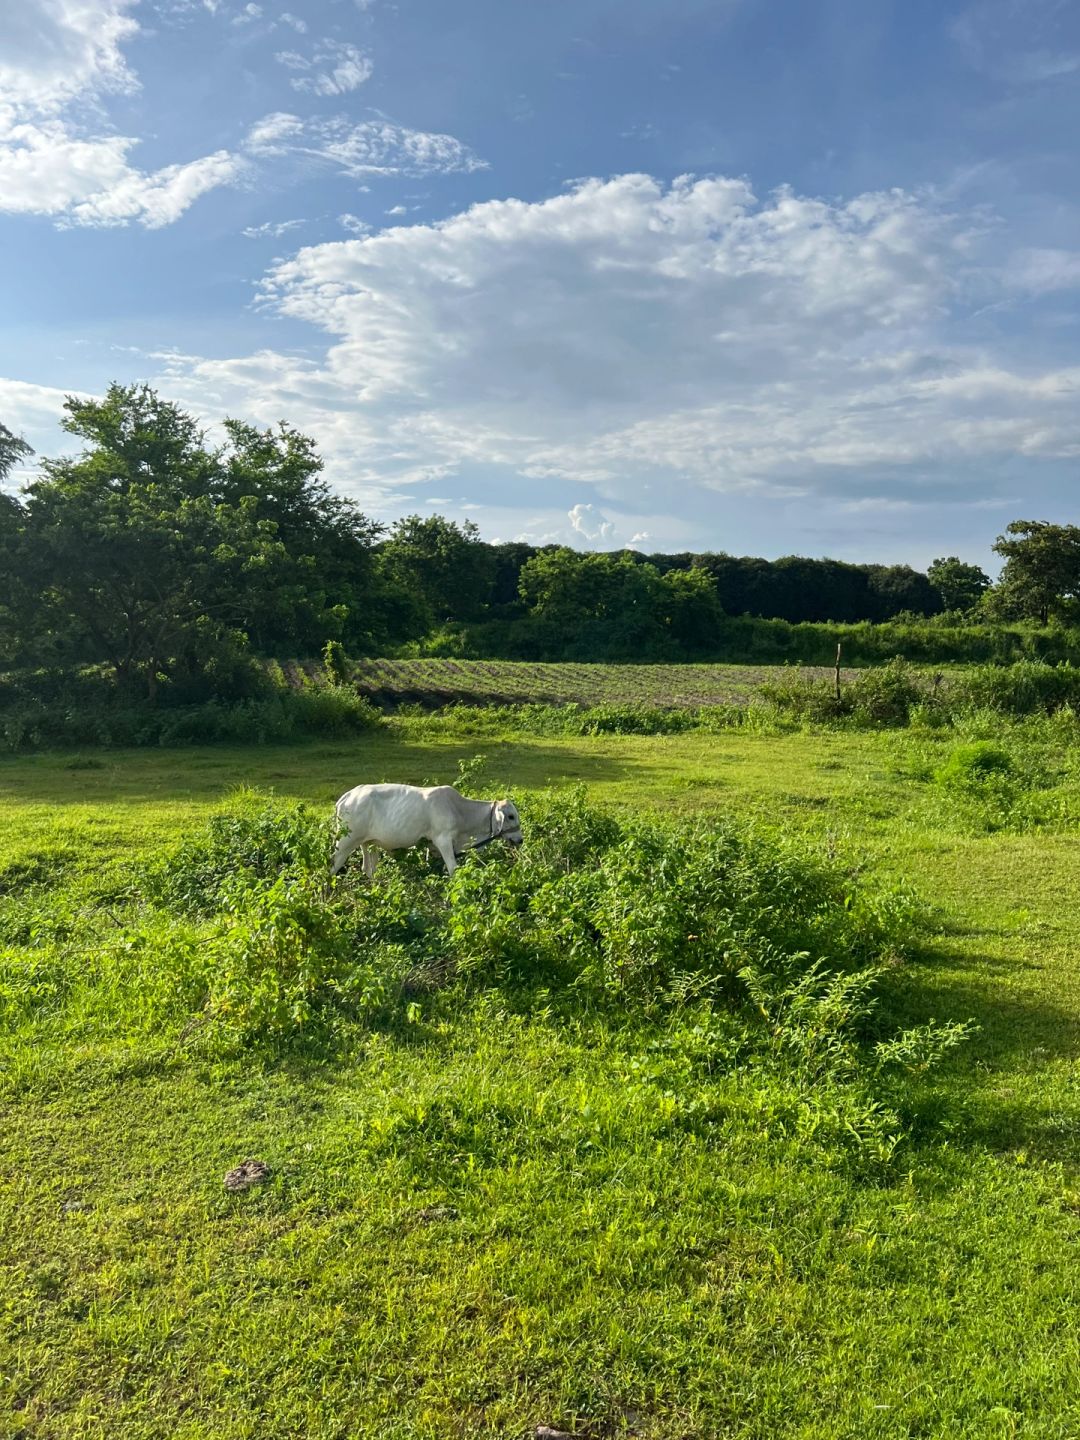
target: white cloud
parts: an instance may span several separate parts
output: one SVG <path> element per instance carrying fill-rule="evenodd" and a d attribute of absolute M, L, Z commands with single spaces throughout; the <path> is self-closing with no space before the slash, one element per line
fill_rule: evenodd
<path fill-rule="evenodd" d="M 251 154 L 273 156 L 291 154 L 333 165 L 353 177 L 394 176 L 421 177 L 439 173 L 472 172 L 487 166 L 471 149 L 450 135 L 413 130 L 383 119 L 354 123 L 342 117 L 306 121 L 288 112 L 275 112 L 255 123 L 249 131 L 245 144 Z"/>
<path fill-rule="evenodd" d="M 293 229 L 301 227 L 307 223 L 304 219 L 293 219 L 279 222 L 265 222 L 257 226 L 245 227 L 241 233 L 247 238 L 277 238 Z"/>
<path fill-rule="evenodd" d="M 25 0 L 0 8 L 0 213 L 51 215 L 62 226 L 113 226 L 136 222 L 152 229 L 174 222 L 201 194 L 239 178 L 243 163 L 226 150 L 145 173 L 131 165 L 127 157 L 137 142 L 133 137 L 95 133 L 72 118 L 76 106 L 89 107 L 111 92 L 136 90 L 137 83 L 119 47 L 139 29 L 129 14 L 131 0 Z"/>
<path fill-rule="evenodd" d="M 256 153 L 271 155 L 283 153 L 304 134 L 304 124 L 297 116 L 284 112 L 274 112 L 257 121 L 249 130 L 244 143 L 246 148 Z"/>
<path fill-rule="evenodd" d="M 308 28 L 306 21 L 288 12 L 283 12 L 279 17 L 278 23 L 287 25 L 294 29 L 297 33 L 302 34 L 306 33 Z"/>
<path fill-rule="evenodd" d="M 1009 276 L 1018 286 L 1036 294 L 1041 294 L 1070 289 L 1080 288 L 1080 252 L 1048 248 L 1031 248 L 1020 251 L 1013 259 Z"/>
<path fill-rule="evenodd" d="M 973 271 L 987 284 L 978 244 L 958 218 L 897 190 L 832 203 L 782 190 L 761 202 L 743 179 L 680 179 L 667 187 L 645 175 L 586 181 L 544 202 L 490 201 L 434 225 L 409 225 L 304 249 L 268 272 L 262 302 L 327 334 L 322 360 L 268 353 L 231 360 L 172 360 L 165 387 L 206 416 L 229 409 L 269 423 L 283 413 L 318 436 L 335 479 L 375 499 L 442 475 L 488 469 L 531 496 L 586 483 L 625 520 L 567 494 L 561 509 L 545 511 L 545 529 L 583 537 L 616 523 L 618 537 L 647 532 L 665 542 L 672 526 L 654 518 L 660 490 L 673 500 L 714 490 L 782 497 L 824 493 L 852 502 L 883 491 L 872 477 L 888 473 L 890 498 L 901 500 L 924 482 L 927 467 L 1006 456 L 1063 458 L 1080 455 L 1080 368 L 1035 371 L 1014 358 L 1006 341 L 985 350 L 951 342 L 951 315 L 962 310 Z"/>
<path fill-rule="evenodd" d="M 338 216 L 338 224 L 348 232 L 354 235 L 361 235 L 370 233 L 372 226 L 355 215 L 347 212 Z"/>
<path fill-rule="evenodd" d="M 567 517 L 573 530 L 586 541 L 603 543 L 612 539 L 615 533 L 615 525 L 591 504 L 577 503 L 568 513 Z"/>
<path fill-rule="evenodd" d="M 275 59 L 287 68 L 306 73 L 295 75 L 289 82 L 295 90 L 325 97 L 330 97 L 351 92 L 368 80 L 373 72 L 371 59 L 356 46 L 347 42 L 324 40 L 317 45 L 310 59 L 295 51 L 283 51 L 276 54 Z"/>
<path fill-rule="evenodd" d="M 256 3 L 247 3 L 238 14 L 233 17 L 231 23 L 236 26 L 247 24 L 262 18 L 263 12 L 262 6 Z"/>
<path fill-rule="evenodd" d="M 56 454 L 58 449 L 70 448 L 71 440 L 60 430 L 60 421 L 67 392 L 54 388 L 0 376 L 0 419 L 9 429 L 32 445 L 38 457 L 44 454 Z M 38 458 L 31 457 L 8 476 L 6 488 L 15 491 L 37 470 Z"/>
<path fill-rule="evenodd" d="M 130 14 L 138 0 L 11 0 L 0 6 L 0 106 L 41 113 L 54 112 L 77 97 L 137 89 L 137 80 L 128 68 L 120 46 L 138 32 L 138 24 Z"/>
<path fill-rule="evenodd" d="M 486 168 L 486 162 L 478 158 L 471 149 L 450 135 L 413 130 L 384 120 L 367 121 L 355 124 L 340 118 L 319 123 L 311 127 L 314 140 L 312 152 L 341 166 L 348 174 L 359 177 L 369 175 L 402 175 L 417 177 L 438 173 L 469 172 Z"/>
<path fill-rule="evenodd" d="M 61 120 L 5 125 L 0 115 L 0 212 L 53 216 L 61 226 L 117 226 L 134 221 L 150 229 L 173 223 L 201 194 L 240 178 L 243 162 L 226 151 L 146 173 L 128 164 L 127 155 L 137 142 L 126 136 L 83 138 L 71 133 Z"/>

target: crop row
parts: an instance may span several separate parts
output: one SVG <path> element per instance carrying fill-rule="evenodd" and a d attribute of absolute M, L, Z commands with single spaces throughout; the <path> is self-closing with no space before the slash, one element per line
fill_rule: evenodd
<path fill-rule="evenodd" d="M 359 692 L 385 702 L 419 700 L 439 703 L 452 699 L 468 702 L 508 703 L 531 702 L 594 704 L 608 703 L 659 706 L 695 706 L 745 701 L 754 687 L 777 675 L 776 667 L 708 664 L 660 664 L 638 665 L 461 660 L 423 658 L 415 659 L 366 659 L 356 663 L 352 677 Z M 830 672 L 808 668 L 799 674 L 819 677 Z"/>

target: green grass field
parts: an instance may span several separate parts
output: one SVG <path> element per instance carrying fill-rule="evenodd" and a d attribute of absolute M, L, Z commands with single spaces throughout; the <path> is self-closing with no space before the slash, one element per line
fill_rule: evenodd
<path fill-rule="evenodd" d="M 1014 815 L 950 795 L 930 779 L 960 738 L 948 731 L 459 739 L 404 724 L 350 743 L 0 759 L 0 1436 L 236 1440 L 240 1437 L 520 1437 L 543 1424 L 590 1436 L 898 1439 L 917 1436 L 1062 1440 L 1080 1434 L 1080 971 L 1078 749 L 1046 737 L 1016 743 L 1056 806 Z M 813 1133 L 826 1107 L 693 1050 L 692 1025 L 629 1023 L 566 999 L 480 985 L 406 997 L 391 1016 L 323 1043 L 229 1054 L 203 1050 L 151 1013 L 160 953 L 140 949 L 140 878 L 242 784 L 328 809 L 339 792 L 362 779 L 450 780 L 481 745 L 492 785 L 510 785 L 528 822 L 530 791 L 584 784 L 591 799 L 622 814 L 657 814 L 676 827 L 731 815 L 881 884 L 911 885 L 931 909 L 923 946 L 886 981 L 886 1006 L 899 1023 L 976 1020 L 980 1030 L 926 1079 L 913 1079 L 908 1140 L 888 1169 L 847 1162 L 859 1140 Z M 237 1197 L 223 1191 L 223 1173 L 249 1155 L 271 1164 L 271 1182 Z"/>

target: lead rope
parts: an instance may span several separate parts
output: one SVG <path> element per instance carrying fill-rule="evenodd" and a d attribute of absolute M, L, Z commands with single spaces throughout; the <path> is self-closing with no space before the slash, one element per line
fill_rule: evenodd
<path fill-rule="evenodd" d="M 483 848 L 493 842 L 494 838 L 497 838 L 494 829 L 494 821 L 497 802 L 491 802 L 489 813 L 489 836 L 483 839 L 475 841 L 472 845 L 466 846 L 464 851 L 454 852 L 457 854 L 463 854 L 476 849 Z"/>

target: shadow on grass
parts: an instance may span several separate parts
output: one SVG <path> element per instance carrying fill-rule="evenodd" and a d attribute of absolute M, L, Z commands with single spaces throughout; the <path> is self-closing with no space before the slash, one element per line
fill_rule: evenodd
<path fill-rule="evenodd" d="M 526 736 L 491 735 L 410 737 L 378 734 L 360 737 L 348 744 L 315 740 L 261 747 L 224 744 L 179 750 L 138 749 L 98 751 L 103 767 L 79 775 L 77 800 L 82 805 L 161 806 L 165 797 L 168 803 L 219 802 L 240 785 L 273 790 L 279 797 L 332 806 L 337 797 L 350 787 L 367 782 L 454 783 L 459 761 L 486 751 L 489 773 L 521 790 L 542 789 L 554 784 L 582 781 L 599 784 L 622 783 L 648 767 L 628 756 L 613 756 L 582 740 L 560 744 Z M 74 752 L 55 751 L 30 756 L 0 757 L 0 793 L 11 803 L 72 803 L 72 780 L 67 768 Z M 173 824 L 163 812 L 162 829 Z"/>
<path fill-rule="evenodd" d="M 917 1139 L 933 1144 L 946 1133 L 953 1149 L 1004 1151 L 1026 1146 L 1047 1159 L 1080 1161 L 1080 1095 L 1063 1087 L 1061 1077 L 1044 1074 L 1052 1063 L 1080 1059 L 1080 1017 L 1049 999 L 1011 991 L 996 978 L 1022 968 L 1016 961 L 940 948 L 930 950 L 886 980 L 877 1014 L 879 1026 L 886 1031 L 927 1024 L 972 1021 L 979 1030 L 924 1081 L 912 1079 L 908 1095 L 900 1097 Z M 955 974 L 959 969 L 987 976 L 984 981 Z"/>

